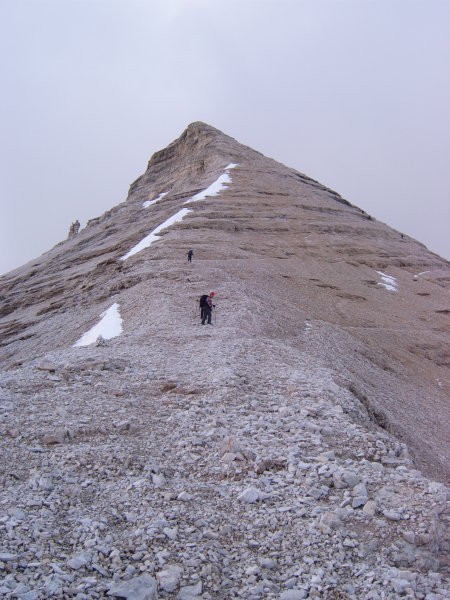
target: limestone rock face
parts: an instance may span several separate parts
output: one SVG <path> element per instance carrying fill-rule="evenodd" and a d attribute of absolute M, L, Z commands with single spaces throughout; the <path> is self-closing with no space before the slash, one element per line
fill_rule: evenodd
<path fill-rule="evenodd" d="M 80 229 L 80 223 L 77 219 L 76 221 L 72 223 L 69 229 L 68 239 L 70 239 L 76 236 L 78 233 Z"/>
<path fill-rule="evenodd" d="M 164 593 L 206 598 L 323 597 L 336 591 L 348 598 L 411 595 L 446 598 L 445 575 L 448 557 L 449 398 L 448 292 L 450 264 L 416 241 L 379 222 L 320 183 L 245 146 L 204 123 L 192 123 L 179 138 L 151 158 L 146 172 L 131 185 L 128 198 L 34 261 L 1 277 L 0 332 L 0 441 L 2 455 L 0 505 L 2 592 L 11 595 L 43 593 L 43 597 L 103 597 L 146 578 Z M 215 291 L 212 324 L 200 325 L 198 298 Z M 164 575 L 175 564 L 180 566 L 167 591 Z M 242 501 L 255 489 L 258 499 Z M 192 248 L 192 263 L 185 255 Z"/>

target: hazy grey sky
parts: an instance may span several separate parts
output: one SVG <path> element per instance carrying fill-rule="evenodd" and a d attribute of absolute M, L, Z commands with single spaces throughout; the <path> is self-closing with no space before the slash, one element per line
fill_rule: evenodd
<path fill-rule="evenodd" d="M 450 259 L 450 0 L 0 0 L 0 125 L 1 129 L 0 182 L 0 272 L 5 272 L 41 254 L 66 237 L 70 223 L 78 218 L 82 224 L 125 199 L 130 183 L 143 172 L 152 153 L 168 145 L 192 121 L 203 120 L 245 144 L 324 183 L 373 216 L 426 244 L 432 250 Z"/>

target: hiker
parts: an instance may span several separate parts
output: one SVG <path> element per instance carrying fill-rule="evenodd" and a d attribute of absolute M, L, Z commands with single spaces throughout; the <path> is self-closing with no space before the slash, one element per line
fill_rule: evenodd
<path fill-rule="evenodd" d="M 187 252 L 188 262 L 192 262 L 193 250 L 191 249 Z"/>
<path fill-rule="evenodd" d="M 213 304 L 213 300 L 215 293 L 211 291 L 209 295 L 202 295 L 200 299 L 201 319 L 201 324 L 204 325 L 206 320 L 208 324 L 212 324 L 211 319 L 212 314 L 212 310 L 215 305 Z"/>

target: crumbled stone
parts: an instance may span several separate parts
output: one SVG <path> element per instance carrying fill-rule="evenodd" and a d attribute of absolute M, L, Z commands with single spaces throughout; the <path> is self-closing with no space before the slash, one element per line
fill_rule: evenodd
<path fill-rule="evenodd" d="M 196 600 L 201 597 L 202 592 L 203 588 L 201 580 L 194 585 L 186 586 L 181 587 L 178 596 L 178 600 Z"/>
<path fill-rule="evenodd" d="M 384 510 L 382 514 L 387 519 L 391 521 L 400 521 L 401 519 L 401 515 L 399 512 L 392 510 Z"/>
<path fill-rule="evenodd" d="M 378 331 L 374 348 L 369 343 L 372 327 L 359 327 L 356 338 L 324 316 L 322 306 L 328 293 L 335 298 L 339 319 L 374 324 L 375 314 L 363 315 L 373 298 L 398 304 L 395 294 L 386 294 L 370 280 L 376 239 L 370 236 L 371 252 L 358 249 L 351 262 L 365 261 L 362 270 L 341 260 L 337 269 L 315 272 L 316 255 L 328 252 L 315 233 L 308 242 L 307 262 L 297 260 L 312 217 L 318 234 L 324 219 L 335 219 L 346 248 L 342 211 L 329 211 L 336 199 L 325 190 L 286 173 L 272 190 L 282 219 L 265 218 L 267 197 L 262 199 L 256 229 L 291 227 L 295 210 L 302 212 L 302 231 L 297 234 L 297 254 L 285 261 L 283 237 L 259 236 L 247 232 L 248 217 L 235 219 L 232 212 L 245 209 L 242 199 L 231 196 L 234 183 L 223 193 L 224 202 L 214 200 L 214 218 L 207 218 L 207 200 L 180 226 L 162 235 L 159 242 L 130 261 L 119 261 L 129 224 L 137 231 L 186 200 L 195 187 L 210 179 L 223 162 L 227 146 L 201 164 L 203 143 L 200 139 L 198 163 L 173 169 L 169 196 L 143 215 L 141 201 L 158 196 L 170 157 L 158 157 L 153 174 L 132 188 L 129 201 L 112 210 L 127 217 L 116 231 L 114 248 L 108 244 L 107 215 L 72 240 L 70 262 L 60 262 L 59 249 L 51 251 L 52 272 L 39 268 L 38 278 L 9 280 L 0 293 L 27 300 L 4 320 L 5 332 L 26 322 L 26 328 L 7 336 L 4 357 L 8 368 L 0 370 L 0 439 L 2 462 L 0 501 L 0 596 L 14 599 L 14 594 L 85 600 L 109 597 L 152 600 L 158 596 L 183 600 L 325 598 L 338 594 L 349 599 L 448 598 L 450 590 L 445 574 L 448 563 L 448 488 L 427 478 L 414 467 L 403 444 L 387 430 L 370 423 L 389 392 L 396 397 L 395 377 L 404 378 L 403 363 L 395 362 L 392 372 L 384 370 L 383 339 L 388 339 L 389 328 Z M 113 295 L 121 306 L 124 335 L 86 348 L 72 347 L 89 319 L 93 323 Z M 188 313 L 204 282 L 216 280 L 219 264 L 224 298 L 219 300 L 213 327 L 195 327 Z M 220 257 L 199 255 L 187 271 L 175 255 L 194 225 L 204 243 L 213 225 Z M 407 297 L 407 261 L 422 261 L 405 244 L 396 271 L 403 300 Z M 221 268 L 228 260 L 222 252 L 224 229 L 238 230 L 239 244 L 228 248 L 234 276 Z M 245 292 L 238 274 L 252 260 L 255 294 Z M 343 271 L 364 276 L 348 299 L 350 286 L 338 281 Z M 244 244 L 247 235 L 264 239 L 264 256 Z M 280 270 L 278 280 L 262 273 L 267 254 Z M 303 210 L 305 188 L 318 199 L 314 212 Z M 366 230 L 360 214 L 351 207 L 352 232 Z M 296 270 L 307 266 L 312 279 L 295 286 Z M 257 173 L 262 185 L 273 177 L 271 169 L 261 168 Z M 430 290 L 433 307 L 440 306 L 439 285 Z M 254 157 L 243 165 L 236 180 L 247 177 Z M 313 280 L 330 276 L 336 291 Z M 41 360 L 49 360 L 55 372 L 34 367 Z M 316 300 L 295 298 L 309 288 Z M 379 395 L 374 377 L 387 379 Z M 352 368 L 345 364 L 346 348 L 351 348 Z M 45 277 L 55 277 L 59 279 L 50 290 Z M 103 256 L 96 254 L 97 239 L 101 239 Z M 296 195 L 284 197 L 294 185 Z"/>
<path fill-rule="evenodd" d="M 249 487 L 244 490 L 240 495 L 239 493 L 238 499 L 239 501 L 251 504 L 257 502 L 260 498 L 260 491 L 257 489 L 253 487 Z"/>
<path fill-rule="evenodd" d="M 294 589 L 290 590 L 286 590 L 280 593 L 280 600 L 303 600 L 308 597 L 308 593 L 304 590 L 300 589 Z"/>
<path fill-rule="evenodd" d="M 376 501 L 372 500 L 368 500 L 364 505 L 363 509 L 362 509 L 365 514 L 372 517 L 375 515 L 376 511 Z"/>
<path fill-rule="evenodd" d="M 163 591 L 168 592 L 174 592 L 179 585 L 182 573 L 182 569 L 175 565 L 170 565 L 165 569 L 161 571 L 157 572 L 156 577 L 158 581 L 160 587 Z"/>
<path fill-rule="evenodd" d="M 115 597 L 124 598 L 127 600 L 157 600 L 157 583 L 154 578 L 147 574 L 144 574 L 126 581 L 120 581 L 113 584 L 109 591 L 109 595 Z"/>
<path fill-rule="evenodd" d="M 191 501 L 193 497 L 189 494 L 187 492 L 183 491 L 177 497 L 177 499 L 183 501 L 183 502 L 187 502 Z"/>
<path fill-rule="evenodd" d="M 261 558 L 259 562 L 262 568 L 265 569 L 273 570 L 277 568 L 277 564 L 276 560 L 269 558 L 264 557 L 266 558 Z"/>
<path fill-rule="evenodd" d="M 85 552 L 83 552 L 73 557 L 67 561 L 67 564 L 71 569 L 76 570 L 80 569 L 85 566 L 90 562 L 91 558 L 89 554 Z"/>

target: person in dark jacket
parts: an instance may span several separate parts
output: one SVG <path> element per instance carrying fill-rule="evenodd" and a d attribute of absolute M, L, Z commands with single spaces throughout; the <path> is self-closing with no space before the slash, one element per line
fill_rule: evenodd
<path fill-rule="evenodd" d="M 191 249 L 187 252 L 188 262 L 192 262 L 193 252 L 193 250 Z"/>
<path fill-rule="evenodd" d="M 206 321 L 208 324 L 212 324 L 211 318 L 212 316 L 212 310 L 215 305 L 213 304 L 214 292 L 210 292 L 210 295 L 204 295 L 200 298 L 201 318 L 201 324 L 204 325 Z"/>

